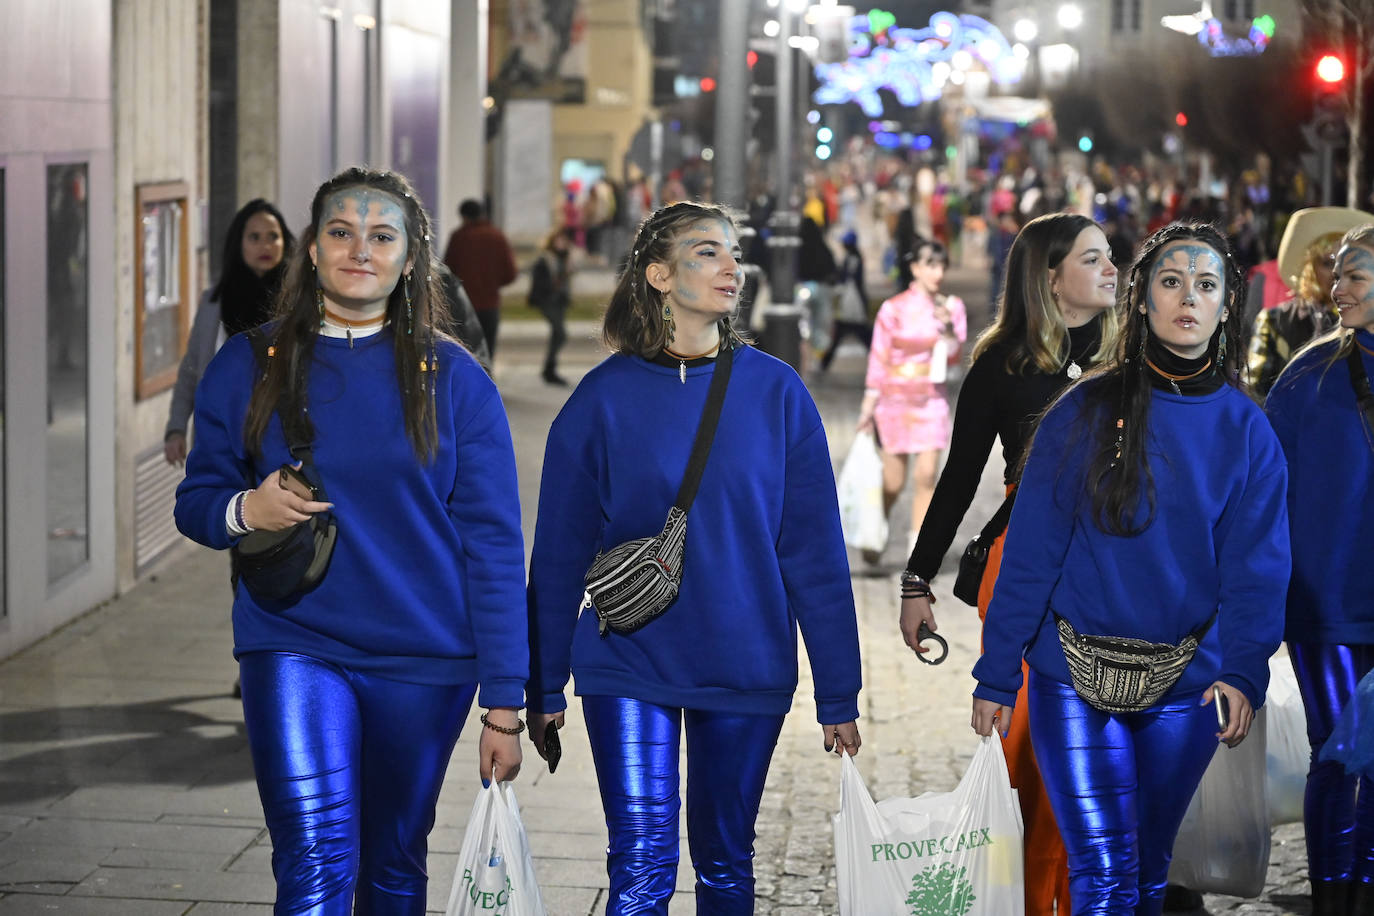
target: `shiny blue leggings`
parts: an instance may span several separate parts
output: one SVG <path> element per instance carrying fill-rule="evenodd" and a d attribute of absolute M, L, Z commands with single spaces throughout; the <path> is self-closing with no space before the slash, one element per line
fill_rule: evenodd
<path fill-rule="evenodd" d="M 1031 671 L 1029 683 L 1029 720 L 1036 759 L 1067 851 L 1073 916 L 1158 916 L 1161 912 L 1172 847 L 1186 810 L 1218 745 L 1214 708 L 1199 706 L 1197 699 L 1163 703 L 1139 713 L 1111 714 L 1097 710 L 1079 697 L 1073 687 Z"/>
<path fill-rule="evenodd" d="M 476 685 L 419 685 L 386 680 L 298 654 L 256 651 L 240 657 L 242 701 L 255 774 L 273 846 L 272 864 L 277 886 L 275 913 L 317 916 L 423 916 L 426 910 L 428 837 L 447 764 L 475 694 Z"/>
<path fill-rule="evenodd" d="M 679 744 L 684 725 L 687 739 L 687 815 L 689 846 L 696 875 L 696 912 L 713 916 L 748 916 L 754 912 L 753 846 L 755 822 L 770 761 L 782 726 L 784 716 L 734 714 L 665 707 L 629 698 L 584 696 L 584 713 L 609 832 L 607 871 L 611 880 L 606 915 L 665 914 L 675 886 L 679 852 Z"/>
<path fill-rule="evenodd" d="M 1313 643 L 1289 643 L 1288 648 L 1305 709 L 1308 737 L 1312 752 L 1304 800 L 1304 821 L 1311 882 L 1356 880 L 1367 882 L 1374 880 L 1374 789 L 1370 780 L 1347 773 L 1340 762 L 1318 762 L 1318 754 L 1333 730 L 1342 709 L 1354 694 L 1359 681 L 1374 665 L 1374 645 L 1348 645 Z"/>

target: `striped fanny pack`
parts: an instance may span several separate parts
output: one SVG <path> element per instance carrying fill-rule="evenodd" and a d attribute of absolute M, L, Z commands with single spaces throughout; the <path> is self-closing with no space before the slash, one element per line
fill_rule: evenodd
<path fill-rule="evenodd" d="M 1135 638 L 1081 634 L 1063 617 L 1055 614 L 1058 633 L 1074 688 L 1080 697 L 1099 710 L 1116 713 L 1142 711 L 1156 704 L 1171 690 L 1191 661 L 1197 649 L 1216 618 L 1215 612 L 1208 621 L 1177 644 L 1158 644 Z"/>
<path fill-rule="evenodd" d="M 663 530 L 655 536 L 623 542 L 597 556 L 586 574 L 583 607 L 593 609 L 599 618 L 599 632 L 604 637 L 608 630 L 621 634 L 632 633 L 664 613 L 677 598 L 681 582 L 687 529 L 687 514 L 701 480 L 720 416 L 733 359 L 733 348 L 722 348 L 713 370 L 711 384 L 684 478 L 674 504 L 670 509 Z"/>

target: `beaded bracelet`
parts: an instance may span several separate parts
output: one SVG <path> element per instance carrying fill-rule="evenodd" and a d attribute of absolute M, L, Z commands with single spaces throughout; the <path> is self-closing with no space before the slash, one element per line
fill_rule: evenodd
<path fill-rule="evenodd" d="M 908 571 L 904 571 L 901 576 L 901 596 L 903 600 L 911 598 L 926 598 L 932 605 L 936 600 L 927 581 L 915 573 Z"/>
<path fill-rule="evenodd" d="M 505 727 L 492 723 L 488 718 L 487 713 L 482 713 L 479 718 L 483 726 L 501 734 L 510 735 L 517 735 L 525 730 L 526 725 L 523 720 L 517 719 L 517 724 L 513 727 Z"/>
<path fill-rule="evenodd" d="M 247 491 L 242 491 L 237 495 L 234 507 L 234 513 L 235 523 L 240 530 L 245 531 L 250 531 L 245 520 L 244 504 L 246 500 Z"/>

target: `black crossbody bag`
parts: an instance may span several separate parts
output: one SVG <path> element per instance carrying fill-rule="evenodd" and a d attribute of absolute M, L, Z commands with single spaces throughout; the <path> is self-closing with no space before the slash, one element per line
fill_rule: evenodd
<path fill-rule="evenodd" d="M 977 606 L 980 587 L 987 565 L 990 548 L 995 539 L 1007 529 L 1017 489 L 1013 488 L 994 515 L 979 533 L 970 540 L 960 560 L 956 579 L 952 589 L 954 596 L 970 606 Z"/>
<path fill-rule="evenodd" d="M 234 584 L 242 583 L 256 600 L 278 603 L 289 603 L 315 588 L 327 572 L 337 537 L 337 522 L 332 510 L 314 514 L 309 520 L 278 531 L 252 530 L 231 547 L 231 578 Z M 303 434 L 304 420 L 281 412 L 284 399 L 278 406 L 290 454 L 301 465 L 300 471 L 310 486 L 313 500 L 328 502 L 328 498 L 314 463 L 310 439 Z M 246 332 L 259 370 L 265 372 L 272 354 L 266 334 L 258 327 Z"/>
<path fill-rule="evenodd" d="M 624 542 L 598 555 L 586 573 L 583 609 L 592 608 L 599 618 L 599 632 L 604 637 L 609 630 L 619 634 L 632 633 L 663 614 L 678 597 L 684 560 L 688 510 L 693 502 L 704 471 L 720 416 L 733 361 L 733 348 L 726 348 L 717 356 L 703 413 L 695 438 L 683 481 L 661 532 L 655 536 Z"/>

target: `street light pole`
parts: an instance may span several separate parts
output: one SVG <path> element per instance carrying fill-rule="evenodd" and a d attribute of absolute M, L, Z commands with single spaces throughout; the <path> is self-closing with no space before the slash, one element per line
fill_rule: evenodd
<path fill-rule="evenodd" d="M 794 118 L 793 63 L 789 39 L 794 32 L 795 14 L 789 7 L 790 0 L 783 0 L 778 9 L 779 32 L 777 38 L 775 113 L 776 159 L 773 212 L 769 220 L 770 280 L 771 304 L 764 312 L 765 324 L 761 345 L 763 349 L 800 370 L 802 353 L 801 308 L 795 303 L 796 264 L 800 240 L 798 234 L 800 219 L 793 207 L 793 142 Z"/>
<path fill-rule="evenodd" d="M 749 73 L 747 61 L 748 48 L 749 0 L 721 0 L 719 15 L 719 78 L 717 87 L 714 132 L 714 197 L 717 202 L 742 211 L 746 205 L 746 158 L 747 116 L 749 100 Z"/>

